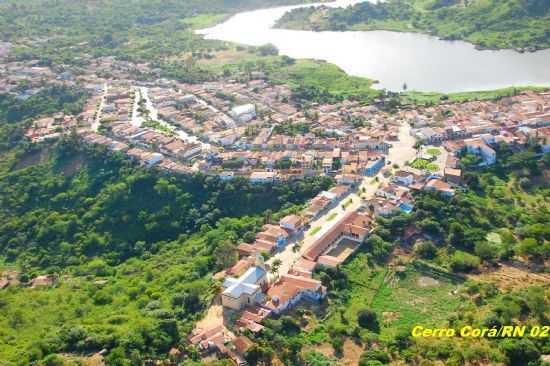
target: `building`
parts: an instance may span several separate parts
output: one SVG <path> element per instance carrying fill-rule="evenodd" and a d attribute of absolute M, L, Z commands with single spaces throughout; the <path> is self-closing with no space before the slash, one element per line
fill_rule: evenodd
<path fill-rule="evenodd" d="M 393 181 L 398 184 L 408 186 L 414 183 L 415 179 L 414 174 L 411 172 L 406 171 L 402 170 L 398 170 L 400 171 L 396 171 L 393 177 Z"/>
<path fill-rule="evenodd" d="M 240 123 L 244 123 L 248 122 L 253 119 L 256 118 L 256 107 L 252 104 L 247 104 L 235 107 L 230 111 L 230 115 L 236 122 Z"/>
<path fill-rule="evenodd" d="M 250 268 L 239 278 L 230 277 L 226 278 L 223 284 L 222 301 L 222 305 L 225 307 L 236 310 L 242 310 L 245 306 L 254 305 L 263 301 L 264 297 L 263 291 L 267 285 L 267 274 L 262 256 L 256 253 L 256 261 L 255 266 Z"/>
<path fill-rule="evenodd" d="M 347 239 L 358 243 L 362 243 L 370 232 L 372 228 L 370 224 L 373 219 L 365 213 L 356 211 L 348 212 L 343 218 L 342 218 L 326 232 L 312 243 L 304 254 L 303 257 L 308 260 L 315 261 L 324 253 L 328 251 L 332 247 L 337 246 L 342 239 Z"/>
<path fill-rule="evenodd" d="M 296 215 L 289 215 L 280 220 L 280 227 L 289 231 L 292 233 L 295 233 L 301 230 L 303 226 L 303 222 L 302 218 Z"/>
<path fill-rule="evenodd" d="M 479 138 L 465 140 L 465 148 L 468 153 L 480 156 L 484 161 L 480 164 L 486 166 L 495 164 L 496 160 L 496 153 L 483 139 Z"/>
<path fill-rule="evenodd" d="M 266 307 L 272 310 L 273 313 L 278 314 L 288 309 L 304 298 L 317 301 L 322 300 L 326 295 L 326 288 L 322 285 L 320 281 L 310 278 L 292 275 L 283 275 L 277 283 L 276 283 L 268 290 L 267 295 L 270 300 L 266 303 Z"/>
<path fill-rule="evenodd" d="M 439 192 L 445 196 L 451 197 L 455 195 L 455 190 L 447 183 L 441 180 L 437 179 L 430 179 L 426 184 L 424 188 L 425 190 L 430 191 L 435 191 Z"/>
<path fill-rule="evenodd" d="M 278 173 L 274 172 L 262 171 L 260 172 L 255 172 L 251 173 L 249 180 L 252 184 L 270 184 L 274 183 Z"/>
<path fill-rule="evenodd" d="M 380 157 L 379 159 L 371 161 L 368 161 L 364 170 L 364 175 L 369 177 L 372 176 L 376 175 L 385 164 L 385 159 L 384 157 Z"/>
<path fill-rule="evenodd" d="M 261 241 L 266 242 L 273 245 L 277 247 L 281 247 L 285 246 L 289 235 L 287 231 L 282 228 L 281 227 L 269 224 L 265 224 L 261 232 L 256 235 L 256 242 Z"/>
<path fill-rule="evenodd" d="M 461 183 L 462 179 L 462 173 L 460 169 L 449 168 L 445 168 L 444 171 L 444 176 L 446 181 L 450 183 L 455 184 L 457 185 Z"/>

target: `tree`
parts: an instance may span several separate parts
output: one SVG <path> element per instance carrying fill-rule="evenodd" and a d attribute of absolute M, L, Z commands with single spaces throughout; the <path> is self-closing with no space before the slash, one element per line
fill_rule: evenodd
<path fill-rule="evenodd" d="M 273 275 L 277 275 L 282 264 L 282 263 L 281 259 L 278 258 L 274 260 L 271 266 L 271 268 L 270 270 Z"/>
<path fill-rule="evenodd" d="M 45 357 L 40 364 L 44 366 L 64 366 L 64 364 L 65 364 L 63 360 L 60 356 L 52 354 Z"/>
<path fill-rule="evenodd" d="M 278 48 L 274 45 L 270 43 L 263 45 L 258 48 L 258 51 L 261 56 L 275 56 L 279 54 L 279 52 Z"/>
<path fill-rule="evenodd" d="M 391 361 L 389 357 L 384 351 L 374 349 L 366 351 L 362 354 L 359 362 L 359 366 L 367 366 L 382 365 L 387 364 Z"/>
<path fill-rule="evenodd" d="M 537 361 L 540 357 L 540 353 L 534 344 L 528 339 L 522 339 L 518 340 L 509 338 L 503 340 L 500 344 L 500 349 L 502 350 L 509 360 L 509 366 L 520 366 L 527 365 L 531 362 Z"/>
<path fill-rule="evenodd" d="M 486 262 L 493 262 L 495 259 L 497 254 L 496 252 L 496 248 L 488 242 L 486 241 L 476 242 L 474 251 L 476 255 Z"/>
<path fill-rule="evenodd" d="M 473 270 L 478 268 L 480 264 L 479 258 L 475 256 L 465 252 L 456 251 L 451 258 L 450 263 L 451 270 L 455 272 L 470 272 Z"/>
<path fill-rule="evenodd" d="M 534 262 L 538 262 L 542 261 L 546 256 L 547 258 L 550 251 L 549 244 L 545 243 L 546 244 L 540 244 L 533 238 L 524 238 L 520 243 L 518 249 L 518 253 L 525 256 L 529 257 L 530 260 Z"/>
<path fill-rule="evenodd" d="M 272 364 L 272 359 L 274 351 L 271 347 L 267 347 L 255 344 L 246 352 L 245 358 L 250 365 L 255 366 L 255 365 L 268 366 Z"/>
<path fill-rule="evenodd" d="M 363 328 L 369 329 L 370 330 L 374 332 L 379 332 L 380 328 L 376 313 L 373 311 L 369 309 L 363 309 L 357 312 L 357 321 L 359 325 Z"/>
<path fill-rule="evenodd" d="M 117 347 L 113 349 L 112 349 L 105 359 L 107 365 L 112 366 L 131 366 L 131 362 L 126 355 L 126 354 L 125 350 L 121 347 Z"/>
<path fill-rule="evenodd" d="M 424 241 L 416 245 L 415 250 L 416 254 L 421 258 L 426 259 L 432 259 L 436 257 L 437 253 L 437 247 L 430 241 Z"/>

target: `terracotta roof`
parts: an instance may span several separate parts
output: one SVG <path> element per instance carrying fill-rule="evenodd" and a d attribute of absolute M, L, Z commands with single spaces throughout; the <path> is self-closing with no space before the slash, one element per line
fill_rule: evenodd
<path fill-rule="evenodd" d="M 343 261 L 340 259 L 336 257 L 331 256 L 327 256 L 323 255 L 325 256 L 320 256 L 317 261 L 320 265 L 328 266 L 331 267 L 335 267 L 342 263 Z"/>
<path fill-rule="evenodd" d="M 244 354 L 252 347 L 254 343 L 247 337 L 245 336 L 241 336 L 236 338 L 233 340 L 233 343 L 237 352 L 243 355 Z"/>
<path fill-rule="evenodd" d="M 366 214 L 355 211 L 347 213 L 329 230 L 316 240 L 312 244 L 304 254 L 304 258 L 314 261 L 340 236 L 344 234 L 352 234 L 360 236 L 364 236 L 369 232 L 370 228 L 369 224 L 372 219 Z"/>
<path fill-rule="evenodd" d="M 271 299 L 266 305 L 271 308 L 275 309 L 295 297 L 300 293 L 307 290 L 312 291 L 322 291 L 322 286 L 320 281 L 313 279 L 298 276 L 288 275 L 283 275 L 279 281 L 269 289 L 267 294 Z"/>

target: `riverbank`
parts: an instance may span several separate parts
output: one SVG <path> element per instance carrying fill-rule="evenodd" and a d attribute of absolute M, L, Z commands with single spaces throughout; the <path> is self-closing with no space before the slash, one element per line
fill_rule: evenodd
<path fill-rule="evenodd" d="M 286 29 L 320 31 L 367 31 L 380 30 L 423 33 L 438 37 L 444 40 L 462 40 L 473 44 L 479 49 L 513 49 L 519 52 L 534 51 L 550 48 L 550 39 L 546 36 L 550 30 L 550 4 L 514 4 L 510 1 L 499 1 L 493 0 L 483 3 L 471 3 L 466 6 L 460 1 L 448 1 L 444 4 L 440 1 L 412 0 L 399 1 L 389 0 L 381 3 L 362 3 L 343 9 L 336 9 L 323 6 L 315 8 L 307 7 L 292 10 L 279 19 L 275 26 Z"/>

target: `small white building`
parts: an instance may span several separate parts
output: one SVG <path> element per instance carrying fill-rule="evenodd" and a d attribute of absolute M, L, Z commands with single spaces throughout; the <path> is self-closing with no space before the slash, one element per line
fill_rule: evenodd
<path fill-rule="evenodd" d="M 274 183 L 277 175 L 277 173 L 273 172 L 264 171 L 260 172 L 252 172 L 249 179 L 252 184 L 267 184 Z"/>
<path fill-rule="evenodd" d="M 253 119 L 256 118 L 256 109 L 255 105 L 251 104 L 246 104 L 244 105 L 238 106 L 233 108 L 230 112 L 231 117 L 238 123 L 244 123 L 248 122 Z"/>
<path fill-rule="evenodd" d="M 237 278 L 230 277 L 226 278 L 223 284 L 222 301 L 223 306 L 229 308 L 236 310 L 240 310 L 246 306 L 254 305 L 264 300 L 263 290 L 267 287 L 267 274 L 262 256 L 258 253 L 256 256 L 255 266 L 248 269 L 241 277 Z"/>

